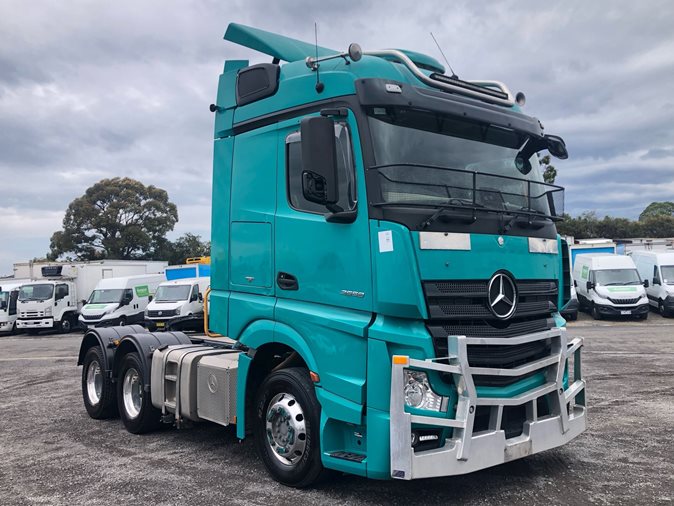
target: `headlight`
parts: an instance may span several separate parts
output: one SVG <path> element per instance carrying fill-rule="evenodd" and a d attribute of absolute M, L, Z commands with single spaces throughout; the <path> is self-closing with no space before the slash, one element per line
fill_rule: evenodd
<path fill-rule="evenodd" d="M 411 407 L 424 410 L 440 411 L 442 406 L 443 397 L 437 394 L 432 390 L 428 380 L 428 375 L 424 372 L 404 369 L 404 387 L 405 403 Z"/>
<path fill-rule="evenodd" d="M 45 309 L 44 314 L 46 316 L 52 316 L 52 307 L 50 306 Z"/>
<path fill-rule="evenodd" d="M 179 316 L 181 313 L 181 308 L 178 308 L 174 310 L 174 315 Z"/>

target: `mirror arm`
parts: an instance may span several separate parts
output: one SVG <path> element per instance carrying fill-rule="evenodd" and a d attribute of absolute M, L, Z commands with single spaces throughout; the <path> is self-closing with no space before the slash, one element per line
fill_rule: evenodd
<path fill-rule="evenodd" d="M 350 211 L 343 211 L 333 212 L 329 214 L 325 215 L 326 222 L 335 223 L 339 223 L 348 224 L 352 223 L 356 220 L 357 216 L 357 210 L 352 210 Z"/>

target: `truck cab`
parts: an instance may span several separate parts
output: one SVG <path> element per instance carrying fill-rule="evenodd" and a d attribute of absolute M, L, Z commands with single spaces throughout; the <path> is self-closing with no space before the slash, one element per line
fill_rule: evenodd
<path fill-rule="evenodd" d="M 252 434 L 262 462 L 274 479 L 296 488 L 313 484 L 326 468 L 376 479 L 415 479 L 468 473 L 562 445 L 577 437 L 586 427 L 585 385 L 580 366 L 582 339 L 568 337 L 559 311 L 571 293 L 555 224 L 563 215 L 563 188 L 543 182 L 537 154 L 545 150 L 563 159 L 568 155 L 563 139 L 544 133 L 541 121 L 522 112 L 523 97 L 496 81 L 467 81 L 448 74 L 436 59 L 408 50 L 362 50 L 356 43 L 340 52 L 234 23 L 228 26 L 224 39 L 267 55 L 272 61 L 253 65 L 243 60 L 226 60 L 211 111 L 215 113 L 209 322 L 209 338 L 189 338 L 182 333 L 122 334 L 115 328 L 85 336 L 80 353 L 85 404 L 94 418 L 105 412 L 95 374 L 116 379 L 119 412 L 129 432 L 145 432 L 163 419 L 182 427 L 185 421 L 211 420 L 226 425 L 235 422 L 239 439 Z"/>
<path fill-rule="evenodd" d="M 17 306 L 18 294 L 24 280 L 6 279 L 8 280 L 0 280 L 0 333 L 14 333 L 16 330 L 16 323 L 18 316 Z"/>
<path fill-rule="evenodd" d="M 20 288 L 18 296 L 18 306 L 19 318 L 17 322 L 17 328 L 22 329 L 30 333 L 37 332 L 41 330 L 56 329 L 67 333 L 77 325 L 77 313 L 79 305 L 76 296 L 74 284 L 72 281 L 61 280 L 57 281 L 43 280 L 35 280 L 25 284 Z"/>
<path fill-rule="evenodd" d="M 148 305 L 145 311 L 146 324 L 152 328 L 159 330 L 203 330 L 204 302 L 204 295 L 210 284 L 210 277 L 200 277 L 198 278 L 181 278 L 163 282 L 158 286 L 155 297 Z"/>

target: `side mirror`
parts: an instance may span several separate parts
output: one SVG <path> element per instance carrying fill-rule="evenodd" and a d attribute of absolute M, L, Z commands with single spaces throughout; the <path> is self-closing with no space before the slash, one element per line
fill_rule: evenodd
<path fill-rule="evenodd" d="M 656 278 L 653 278 L 652 284 L 655 285 L 661 285 L 660 281 Z"/>
<path fill-rule="evenodd" d="M 199 292 L 198 294 L 198 298 L 199 302 L 203 302 L 203 294 Z"/>
<path fill-rule="evenodd" d="M 557 158 L 562 159 L 568 159 L 568 152 L 564 141 L 561 137 L 552 135 L 545 135 L 544 138 L 546 143 L 546 147 L 550 154 Z"/>
<path fill-rule="evenodd" d="M 88 303 L 86 299 L 83 299 L 79 302 L 83 305 L 86 305 Z"/>
<path fill-rule="evenodd" d="M 335 205 L 339 200 L 338 187 L 338 175 L 336 155 L 336 145 L 333 120 L 326 117 L 319 116 L 304 118 L 301 122 L 301 136 L 302 164 L 303 168 L 302 179 L 303 196 L 308 201 L 327 206 Z"/>
<path fill-rule="evenodd" d="M 589 291 L 594 288 L 594 283 L 590 281 L 587 281 L 586 286 L 587 291 Z"/>
<path fill-rule="evenodd" d="M 152 302 L 153 298 L 152 294 L 151 296 L 150 294 L 148 297 L 148 303 L 151 302 Z"/>
<path fill-rule="evenodd" d="M 649 280 L 647 279 L 646 278 L 643 282 L 643 286 L 646 288 L 650 287 L 649 286 Z"/>
<path fill-rule="evenodd" d="M 576 287 L 577 289 L 578 285 L 576 280 L 575 280 L 573 281 L 574 287 Z"/>

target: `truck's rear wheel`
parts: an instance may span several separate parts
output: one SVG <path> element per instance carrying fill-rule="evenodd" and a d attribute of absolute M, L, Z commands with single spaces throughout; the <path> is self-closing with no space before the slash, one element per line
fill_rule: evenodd
<path fill-rule="evenodd" d="M 274 479 L 286 485 L 300 488 L 308 486 L 317 480 L 324 469 L 321 461 L 319 435 L 320 407 L 315 394 L 314 387 L 309 378 L 308 371 L 303 368 L 288 368 L 273 373 L 266 378 L 258 390 L 254 424 L 255 442 L 257 450 L 265 466 Z"/>
<path fill-rule="evenodd" d="M 96 419 L 104 419 L 113 417 L 117 415 L 117 405 L 115 397 L 115 390 L 111 380 L 105 373 L 104 367 L 105 359 L 102 349 L 98 346 L 94 346 L 88 350 L 83 361 L 82 380 L 82 394 L 85 407 L 90 417 Z"/>
<path fill-rule="evenodd" d="M 137 434 L 149 432 L 158 428 L 160 424 L 161 412 L 152 405 L 149 393 L 144 391 L 143 370 L 143 365 L 138 354 L 134 352 L 124 356 L 118 376 L 117 387 L 117 399 L 120 416 L 127 430 L 132 433 Z"/>

